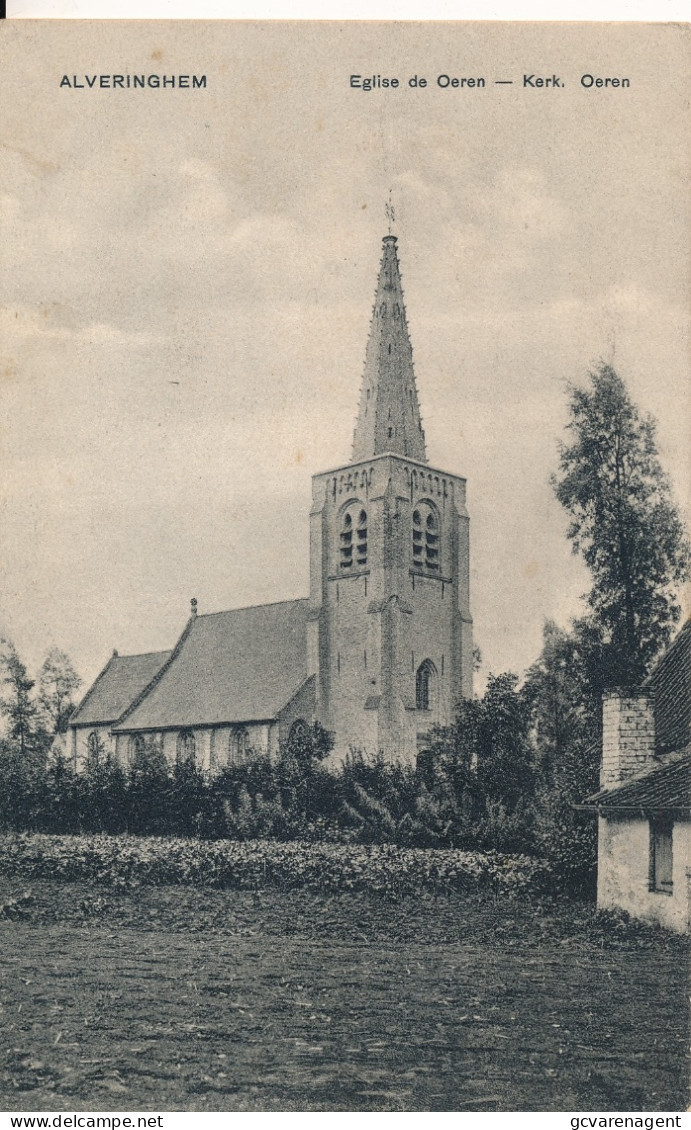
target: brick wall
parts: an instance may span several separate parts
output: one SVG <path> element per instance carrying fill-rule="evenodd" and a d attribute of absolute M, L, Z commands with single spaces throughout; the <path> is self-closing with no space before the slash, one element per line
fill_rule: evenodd
<path fill-rule="evenodd" d="M 655 758 L 655 737 L 654 704 L 652 692 L 647 690 L 607 692 L 603 698 L 603 753 L 600 774 L 600 788 L 612 787 L 653 768 L 658 764 Z"/>

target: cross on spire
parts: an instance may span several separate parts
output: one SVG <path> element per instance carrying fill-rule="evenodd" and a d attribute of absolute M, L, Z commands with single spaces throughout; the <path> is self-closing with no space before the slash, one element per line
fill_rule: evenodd
<path fill-rule="evenodd" d="M 395 223 L 395 212 L 392 197 L 392 189 L 390 189 L 387 203 L 385 205 L 385 212 L 387 219 L 389 236 L 392 235 L 392 228 Z"/>

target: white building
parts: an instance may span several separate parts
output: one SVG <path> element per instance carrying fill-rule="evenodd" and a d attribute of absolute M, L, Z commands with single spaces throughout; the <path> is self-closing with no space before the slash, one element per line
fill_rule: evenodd
<path fill-rule="evenodd" d="M 600 791 L 584 804 L 598 811 L 598 906 L 608 909 L 623 909 L 635 917 L 685 932 L 691 925 L 689 854 L 691 835 L 691 621 L 686 623 L 640 689 L 606 693 L 603 705 L 603 752 L 600 776 Z"/>

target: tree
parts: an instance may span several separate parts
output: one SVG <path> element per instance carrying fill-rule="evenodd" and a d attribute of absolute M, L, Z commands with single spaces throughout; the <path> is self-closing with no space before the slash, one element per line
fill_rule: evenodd
<path fill-rule="evenodd" d="M 83 808 L 81 819 L 84 827 L 91 831 L 115 834 L 122 832 L 127 828 L 127 784 L 125 772 L 112 752 L 106 745 L 102 737 L 98 733 L 94 743 L 90 745 L 87 755 L 84 773 L 81 777 L 81 796 Z"/>
<path fill-rule="evenodd" d="M 596 828 L 590 813 L 582 813 L 576 806 L 597 789 L 597 771 L 600 755 L 600 701 L 593 696 L 592 643 L 581 621 L 576 622 L 568 633 L 549 620 L 544 626 L 542 654 L 527 672 L 521 692 L 530 714 L 532 737 L 536 752 L 538 771 L 535 802 L 535 847 L 553 866 L 555 884 L 572 894 L 593 895 L 597 853 Z"/>
<path fill-rule="evenodd" d="M 521 694 L 529 712 L 533 740 L 537 756 L 537 765 L 543 787 L 558 789 L 572 800 L 578 801 L 595 788 L 599 748 L 599 728 L 597 722 L 599 703 L 591 699 L 587 644 L 577 623 L 570 633 L 562 629 L 553 621 L 546 621 L 543 631 L 543 647 L 539 658 L 526 672 Z"/>
<path fill-rule="evenodd" d="M 138 834 L 164 834 L 168 831 L 171 777 L 170 769 L 160 743 L 155 737 L 146 739 L 134 752 L 127 775 L 127 803 L 128 831 Z"/>
<path fill-rule="evenodd" d="M 66 732 L 69 719 L 74 709 L 73 693 L 81 686 L 82 681 L 75 671 L 68 656 L 55 646 L 47 655 L 40 670 L 38 682 L 39 690 L 39 702 L 47 721 L 49 730 L 54 734 Z"/>
<path fill-rule="evenodd" d="M 601 677 L 604 685 L 639 683 L 659 650 L 667 643 L 680 614 L 676 591 L 688 574 L 690 552 L 679 515 L 672 499 L 669 481 L 658 459 L 655 424 L 651 416 L 642 416 L 629 397 L 625 384 L 611 367 L 603 363 L 590 376 L 590 387 L 571 389 L 569 432 L 573 442 L 560 445 L 560 474 L 551 479 L 558 499 L 571 516 L 568 532 L 575 553 L 581 553 L 592 574 L 592 588 L 587 598 L 591 614 L 584 626 L 591 633 L 593 645 L 601 648 Z"/>
<path fill-rule="evenodd" d="M 45 752 L 45 735 L 41 732 L 38 708 L 32 694 L 35 683 L 28 675 L 27 668 L 19 656 L 13 644 L 8 640 L 3 640 L 0 655 L 0 666 L 2 670 L 2 682 L 7 690 L 0 700 L 0 709 L 7 719 L 8 723 L 7 737 L 12 748 L 23 762 L 29 755 Z"/>
<path fill-rule="evenodd" d="M 530 737 L 530 712 L 517 688 L 518 678 L 514 673 L 505 673 L 497 676 L 490 674 L 483 697 L 460 701 L 452 726 L 435 728 L 430 735 L 429 760 L 432 765 L 438 763 L 453 785 L 458 800 L 470 805 L 476 813 L 479 804 L 499 803 L 511 811 L 520 800 L 532 794 L 534 760 Z"/>
<path fill-rule="evenodd" d="M 532 796 L 534 774 L 533 753 L 529 733 L 529 715 L 521 696 L 517 690 L 518 678 L 514 673 L 505 673 L 498 676 L 490 675 L 484 697 L 481 701 L 482 709 L 478 731 L 477 770 L 479 781 L 490 801 L 504 804 L 510 812 L 521 799 Z"/>

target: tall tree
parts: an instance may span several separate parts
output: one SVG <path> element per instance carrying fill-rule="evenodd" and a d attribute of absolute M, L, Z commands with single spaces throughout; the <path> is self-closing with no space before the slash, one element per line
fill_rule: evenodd
<path fill-rule="evenodd" d="M 12 752 L 18 754 L 23 761 L 26 756 L 40 751 L 42 747 L 42 737 L 37 703 L 32 696 L 35 681 L 29 677 L 26 666 L 19 656 L 13 644 L 8 640 L 1 641 L 0 660 L 1 680 L 5 690 L 0 700 L 0 709 L 7 719 L 7 736 Z"/>
<path fill-rule="evenodd" d="M 39 688 L 39 703 L 45 715 L 48 729 L 54 734 L 66 732 L 69 719 L 74 709 L 74 693 L 81 685 L 82 681 L 75 671 L 70 659 L 63 651 L 54 646 L 49 652 L 44 661 L 39 674 L 38 684 Z"/>
<path fill-rule="evenodd" d="M 601 668 L 603 683 L 637 684 L 644 676 L 654 656 L 669 639 L 680 614 L 676 591 L 688 574 L 690 552 L 683 526 L 658 456 L 655 424 L 651 416 L 642 416 L 630 398 L 624 382 L 610 366 L 602 363 L 590 376 L 589 387 L 571 389 L 569 430 L 571 441 L 560 446 L 560 474 L 552 478 L 556 496 L 571 517 L 568 533 L 575 553 L 580 553 L 591 570 L 592 587 L 587 597 L 591 612 L 589 630 L 601 648 Z"/>

